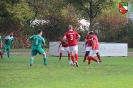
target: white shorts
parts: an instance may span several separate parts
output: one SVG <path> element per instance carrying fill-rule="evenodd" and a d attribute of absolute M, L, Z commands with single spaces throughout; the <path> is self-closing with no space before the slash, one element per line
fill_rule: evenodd
<path fill-rule="evenodd" d="M 61 50 L 64 51 L 64 50 L 69 51 L 69 47 L 61 47 Z"/>
<path fill-rule="evenodd" d="M 74 45 L 76 46 L 69 46 L 69 48 L 70 52 L 77 51 L 78 53 L 78 45 Z"/>
<path fill-rule="evenodd" d="M 100 50 L 96 50 L 96 53 L 100 52 L 98 51 Z"/>
<path fill-rule="evenodd" d="M 86 50 L 87 51 L 91 51 L 92 47 L 88 47 L 87 45 Z"/>
<path fill-rule="evenodd" d="M 91 50 L 89 56 L 95 56 L 98 51 L 99 50 Z"/>
<path fill-rule="evenodd" d="M 95 56 L 96 54 L 96 50 L 91 50 L 89 56 Z"/>

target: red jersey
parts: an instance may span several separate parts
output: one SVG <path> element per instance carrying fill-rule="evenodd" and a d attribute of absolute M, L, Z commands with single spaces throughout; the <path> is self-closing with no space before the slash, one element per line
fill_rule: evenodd
<path fill-rule="evenodd" d="M 62 47 L 68 47 L 68 42 L 67 41 L 63 41 L 61 40 Z"/>
<path fill-rule="evenodd" d="M 91 39 L 89 33 L 86 37 L 86 38 L 88 41 L 87 42 L 87 46 L 92 46 L 92 37 Z"/>
<path fill-rule="evenodd" d="M 73 31 L 69 31 L 64 34 L 64 38 L 65 36 L 68 40 L 68 44 L 69 46 L 73 46 L 78 45 L 77 38 L 79 36 L 80 36 L 77 32 L 72 30 Z"/>
<path fill-rule="evenodd" d="M 96 45 L 94 46 L 91 47 L 95 50 L 98 50 L 99 48 L 99 44 L 98 39 L 96 35 L 94 35 L 92 39 L 93 45 L 95 41 Z"/>

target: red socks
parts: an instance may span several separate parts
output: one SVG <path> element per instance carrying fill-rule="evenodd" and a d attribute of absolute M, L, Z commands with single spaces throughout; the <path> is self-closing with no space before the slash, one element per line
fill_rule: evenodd
<path fill-rule="evenodd" d="M 68 60 L 70 60 L 70 53 L 68 53 Z"/>
<path fill-rule="evenodd" d="M 60 53 L 60 60 L 62 56 L 62 53 Z"/>
<path fill-rule="evenodd" d="M 78 61 L 78 54 L 75 54 L 75 57 L 77 63 Z"/>
<path fill-rule="evenodd" d="M 97 56 L 99 60 L 100 61 L 101 61 L 100 54 L 97 54 Z"/>
<path fill-rule="evenodd" d="M 71 59 L 74 64 L 74 56 L 71 56 Z"/>
<path fill-rule="evenodd" d="M 84 62 L 86 60 L 87 56 L 85 54 L 84 58 Z"/>
<path fill-rule="evenodd" d="M 90 64 L 91 60 L 95 61 L 96 63 L 97 61 L 94 57 L 90 56 L 88 59 L 88 64 Z"/>
<path fill-rule="evenodd" d="M 71 56 L 71 60 L 73 61 L 74 64 L 74 59 L 75 57 L 77 63 L 78 61 L 78 54 L 75 54 L 75 56 Z"/>

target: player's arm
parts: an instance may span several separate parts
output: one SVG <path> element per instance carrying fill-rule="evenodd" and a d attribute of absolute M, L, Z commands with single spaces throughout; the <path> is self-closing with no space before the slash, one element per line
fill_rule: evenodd
<path fill-rule="evenodd" d="M 66 41 L 67 39 L 67 33 L 65 33 L 63 39 L 63 41 Z"/>
<path fill-rule="evenodd" d="M 77 41 L 81 40 L 80 39 L 80 35 L 78 33 L 77 37 Z"/>
<path fill-rule="evenodd" d="M 44 38 L 43 37 L 42 43 L 44 47 L 46 46 L 46 42 Z"/>
<path fill-rule="evenodd" d="M 61 42 L 58 47 L 58 53 L 61 45 Z"/>
<path fill-rule="evenodd" d="M 83 45 L 84 46 L 86 46 L 88 41 L 88 39 L 86 37 Z"/>
<path fill-rule="evenodd" d="M 63 40 L 66 41 L 66 36 L 65 37 L 64 35 Z"/>
<path fill-rule="evenodd" d="M 93 39 L 92 50 L 95 50 L 96 45 L 96 41 L 94 40 Z"/>
<path fill-rule="evenodd" d="M 14 36 L 11 40 L 11 44 L 14 40 Z"/>
<path fill-rule="evenodd" d="M 30 41 L 34 40 L 33 39 L 33 36 L 32 36 L 28 38 L 26 42 L 28 47 L 29 45 L 30 47 Z"/>

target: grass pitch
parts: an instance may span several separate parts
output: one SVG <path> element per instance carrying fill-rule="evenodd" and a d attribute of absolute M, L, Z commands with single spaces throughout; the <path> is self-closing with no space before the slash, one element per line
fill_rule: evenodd
<path fill-rule="evenodd" d="M 69 64 L 67 57 L 63 57 L 61 62 L 58 59 L 58 57 L 48 57 L 48 66 L 44 66 L 43 64 L 43 60 L 41 56 L 36 56 L 32 67 L 29 66 L 29 60 L 30 56 L 11 56 L 11 58 L 10 60 L 6 58 L 3 60 L 0 59 L 0 88 L 133 88 L 133 58 L 131 57 L 102 57 L 103 62 L 100 64 L 98 64 L 94 62 L 91 63 L 91 65 L 87 65 L 87 62 L 83 63 L 83 57 L 79 57 L 79 67 L 71 66 Z"/>

